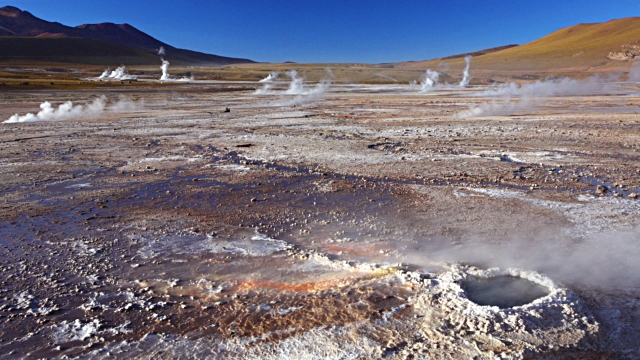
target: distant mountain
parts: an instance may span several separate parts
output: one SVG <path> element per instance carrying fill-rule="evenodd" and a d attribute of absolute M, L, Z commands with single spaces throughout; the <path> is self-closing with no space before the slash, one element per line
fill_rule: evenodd
<path fill-rule="evenodd" d="M 105 54 L 104 51 L 95 52 L 105 41 L 119 45 L 121 47 L 108 46 L 111 50 L 127 52 L 129 65 L 153 63 L 150 57 L 145 55 L 154 55 L 157 63 L 157 51 L 161 46 L 165 49 L 167 59 L 176 64 L 221 65 L 244 63 L 252 63 L 252 60 L 220 56 L 176 48 L 160 41 L 128 24 L 103 23 L 99 24 L 86 24 L 75 27 L 71 27 L 55 22 L 50 22 L 36 17 L 30 13 L 11 6 L 0 7 L 0 60 L 28 57 L 32 57 L 38 60 L 96 64 L 111 61 L 110 57 L 117 59 L 122 57 L 122 53 Z M 59 59 L 59 55 L 52 55 L 51 49 L 56 49 L 56 44 L 63 44 L 65 48 L 73 48 L 73 42 L 78 42 L 78 49 L 75 49 L 74 55 L 66 55 L 63 59 Z M 23 38 L 23 44 L 18 48 L 14 47 L 16 43 L 8 38 Z M 81 38 L 86 40 L 60 40 L 63 38 Z M 91 40 L 97 40 L 95 44 L 91 45 Z M 129 48 L 125 51 L 122 46 Z M 59 54 L 59 50 L 54 53 Z"/>

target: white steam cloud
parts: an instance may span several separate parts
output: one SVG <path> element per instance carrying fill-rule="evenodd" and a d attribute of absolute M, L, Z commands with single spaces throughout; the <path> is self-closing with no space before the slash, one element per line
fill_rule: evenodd
<path fill-rule="evenodd" d="M 72 102 L 68 101 L 60 105 L 57 109 L 53 107 L 51 103 L 46 101 L 40 105 L 41 110 L 37 114 L 29 113 L 23 116 L 16 114 L 3 123 L 18 123 L 25 122 L 48 121 L 52 121 L 67 120 L 83 118 L 97 118 L 104 110 L 106 102 L 106 97 L 102 96 L 95 99 L 90 103 L 85 106 L 81 105 L 74 106 Z"/>
<path fill-rule="evenodd" d="M 170 79 L 170 74 L 169 76 L 168 70 L 170 63 L 167 61 L 163 59 L 162 60 L 162 66 L 161 64 L 162 75 L 160 79 L 161 81 L 165 81 Z"/>
<path fill-rule="evenodd" d="M 427 69 L 426 73 L 425 74 L 421 83 L 421 92 L 428 92 L 434 89 L 434 87 L 438 84 L 440 73 L 437 71 L 432 71 L 431 69 Z"/>
<path fill-rule="evenodd" d="M 2 123 L 17 123 L 47 121 L 59 121 L 81 119 L 93 119 L 98 117 L 106 110 L 107 98 L 103 95 L 84 105 L 75 105 L 70 101 L 64 102 L 56 108 L 48 101 L 43 102 L 40 106 L 41 110 L 37 114 L 29 113 L 23 115 L 15 114 Z M 142 103 L 138 103 L 125 99 L 119 101 L 110 107 L 108 111 L 119 112 L 134 111 L 141 107 Z"/>
<path fill-rule="evenodd" d="M 280 77 L 278 72 L 272 71 L 274 72 L 270 72 L 270 74 L 265 78 L 258 81 L 263 83 L 265 82 L 269 82 L 279 80 Z"/>
<path fill-rule="evenodd" d="M 108 107 L 108 111 L 118 113 L 133 112 L 138 111 L 144 108 L 144 100 L 134 101 L 130 99 L 124 98 L 119 100 L 114 104 Z"/>
<path fill-rule="evenodd" d="M 531 110 L 543 104 L 547 98 L 557 96 L 581 96 L 615 93 L 614 83 L 620 80 L 617 75 L 595 75 L 584 79 L 573 79 L 569 78 L 549 79 L 520 85 L 513 83 L 502 84 L 492 89 L 470 95 L 476 97 L 490 97 L 495 98 L 493 101 L 470 107 L 469 109 L 458 113 L 453 116 L 459 118 L 466 117 L 500 115 L 508 115 L 518 111 Z M 640 67 L 634 64 L 628 77 L 628 81 L 640 81 Z"/>
<path fill-rule="evenodd" d="M 292 98 L 270 103 L 269 106 L 290 106 L 299 105 L 312 102 L 318 99 L 328 90 L 331 85 L 331 79 L 333 78 L 333 74 L 331 70 L 327 68 L 327 76 L 318 82 L 315 86 L 311 87 L 306 85 L 304 79 L 297 74 L 299 73 L 295 70 L 286 71 L 285 73 L 291 80 L 288 88 L 283 91 L 273 91 L 274 84 L 269 81 L 264 81 L 265 85 L 261 88 L 256 90 L 255 94 L 262 95 L 267 94 L 296 95 Z"/>
<path fill-rule="evenodd" d="M 266 82 L 263 87 L 258 89 L 254 92 L 254 94 L 259 95 L 264 95 L 271 94 L 274 92 L 272 91 L 275 85 L 276 84 L 274 84 L 270 82 Z"/>
<path fill-rule="evenodd" d="M 516 240 L 509 244 L 501 243 L 491 243 L 486 240 L 476 240 L 465 244 L 465 246 L 431 251 L 430 258 L 442 261 L 453 261 L 466 262 L 485 267 L 516 268 L 532 270 L 547 274 L 556 280 L 575 286 L 585 286 L 592 289 L 607 290 L 616 289 L 626 291 L 639 291 L 635 285 L 640 279 L 640 266 L 637 261 L 640 254 L 640 246 L 637 240 L 637 228 L 629 232 L 613 231 L 595 234 L 576 242 L 567 243 L 559 240 L 542 240 L 535 242 L 528 240 Z"/>
<path fill-rule="evenodd" d="M 297 70 L 291 70 L 284 72 L 291 80 L 289 87 L 285 93 L 292 95 L 300 95 L 309 92 L 309 90 L 305 88 L 304 83 L 304 79 L 298 76 Z"/>
<path fill-rule="evenodd" d="M 452 89 L 452 86 L 447 84 L 443 85 L 439 84 L 439 80 L 442 73 L 428 68 L 421 82 L 420 92 L 424 93 L 439 89 Z M 463 78 L 459 84 L 459 86 L 464 88 L 468 86 L 471 78 L 469 69 L 470 71 L 471 56 L 466 56 L 465 61 L 466 65 L 463 71 Z M 444 67 L 447 65 L 442 63 L 438 67 Z"/>
<path fill-rule="evenodd" d="M 160 81 L 173 81 L 182 82 L 193 81 L 195 77 L 190 77 L 174 78 L 168 73 L 169 65 L 170 67 L 170 62 L 161 58 L 162 62 L 161 68 L 162 72 L 162 74 L 160 78 Z"/>
<path fill-rule="evenodd" d="M 157 54 L 162 57 L 166 55 L 166 52 L 163 46 L 159 46 L 161 47 L 159 48 Z"/>
<path fill-rule="evenodd" d="M 126 72 L 126 67 L 123 65 L 112 71 L 108 69 L 105 70 L 98 78 L 98 79 L 109 80 L 132 80 L 137 78 L 136 76 L 130 75 Z"/>
<path fill-rule="evenodd" d="M 463 78 L 459 85 L 461 86 L 459 87 L 466 87 L 469 85 L 470 79 L 470 72 L 469 74 L 470 66 L 471 58 L 473 58 L 469 55 L 464 58 L 466 64 L 464 69 L 463 72 Z"/>

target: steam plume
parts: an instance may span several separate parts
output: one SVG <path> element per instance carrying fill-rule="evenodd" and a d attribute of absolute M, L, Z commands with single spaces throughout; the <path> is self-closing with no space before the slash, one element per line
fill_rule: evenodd
<path fill-rule="evenodd" d="M 279 80 L 279 73 L 274 71 L 270 73 L 266 78 L 259 80 L 259 82 L 269 82 L 277 80 Z"/>
<path fill-rule="evenodd" d="M 299 77 L 296 70 L 291 70 L 284 73 L 292 80 L 285 94 L 290 94 L 294 95 L 303 94 L 308 91 L 305 90 L 303 78 Z"/>
<path fill-rule="evenodd" d="M 578 242 L 548 241 L 534 242 L 516 239 L 512 244 L 499 244 L 491 243 L 486 240 L 474 240 L 460 247 L 432 251 L 430 256 L 441 261 L 453 261 L 468 262 L 486 267 L 514 268 L 529 269 L 544 273 L 560 281 L 574 285 L 579 285 L 601 290 L 619 289 L 638 292 L 638 288 L 629 284 L 636 284 L 640 278 L 640 267 L 637 261 L 640 252 L 635 231 L 624 232 L 618 231 L 612 231 L 590 236 Z"/>
<path fill-rule="evenodd" d="M 75 105 L 70 101 L 63 103 L 56 108 L 48 101 L 43 102 L 40 106 L 41 110 L 37 114 L 29 113 L 22 116 L 16 114 L 2 123 L 16 123 L 46 121 L 58 121 L 80 119 L 91 119 L 99 117 L 105 111 L 107 101 L 106 97 L 102 95 L 86 105 Z M 128 112 L 135 111 L 143 106 L 143 102 L 135 102 L 128 99 L 122 99 L 109 107 L 108 110 L 114 112 Z"/>
<path fill-rule="evenodd" d="M 436 89 L 441 87 L 439 83 L 439 79 L 441 74 L 440 72 L 429 69 L 428 68 L 421 82 L 421 87 L 420 92 L 429 92 Z M 463 78 L 459 85 L 461 87 L 467 87 L 470 81 L 470 75 L 469 70 L 470 68 L 471 56 L 466 56 L 465 59 L 466 65 L 463 71 Z M 444 67 L 447 65 L 442 63 L 438 67 Z M 452 87 L 446 84 L 443 88 L 450 88 Z"/>
<path fill-rule="evenodd" d="M 170 79 L 170 75 L 168 74 L 168 70 L 170 63 L 167 61 L 163 59 L 162 60 L 162 66 L 161 64 L 162 75 L 160 79 L 161 81 L 165 81 Z"/>
<path fill-rule="evenodd" d="M 332 71 L 326 68 L 327 76 L 324 78 L 313 87 L 306 86 L 303 78 L 299 76 L 297 71 L 295 70 L 286 71 L 285 73 L 291 80 L 288 89 L 282 92 L 271 92 L 272 86 L 274 85 L 266 81 L 264 87 L 256 90 L 255 94 L 262 94 L 279 93 L 283 95 L 296 95 L 294 98 L 270 103 L 269 106 L 290 106 L 299 105 L 312 102 L 319 98 L 329 89 L 333 75 Z"/>
<path fill-rule="evenodd" d="M 262 88 L 256 89 L 255 94 L 260 95 L 264 95 L 272 93 L 272 90 L 275 84 L 268 82 L 264 84 L 264 85 Z"/>
<path fill-rule="evenodd" d="M 428 69 L 425 74 L 421 83 L 421 92 L 428 92 L 432 90 L 438 84 L 440 73 L 437 71 L 433 71 L 430 69 Z"/>
<path fill-rule="evenodd" d="M 327 91 L 331 84 L 331 80 L 325 78 L 320 81 L 316 86 L 310 89 L 307 89 L 297 94 L 293 99 L 287 100 L 282 101 L 274 103 L 273 105 L 278 106 L 289 106 L 300 105 L 313 102 L 317 100 Z"/>
<path fill-rule="evenodd" d="M 101 75 L 98 79 L 102 79 L 123 80 L 130 80 L 135 79 L 138 77 L 131 75 L 129 75 L 126 70 L 126 67 L 123 65 L 112 71 L 109 71 L 109 69 L 106 69 Z"/>
<path fill-rule="evenodd" d="M 464 117 L 499 115 L 504 115 L 523 110 L 530 110 L 542 104 L 548 97 L 559 96 L 593 95 L 615 93 L 614 82 L 619 81 L 619 77 L 615 75 L 602 76 L 595 75 L 584 79 L 576 79 L 566 78 L 541 80 L 521 85 L 513 83 L 502 84 L 492 89 L 476 93 L 470 96 L 483 97 L 494 97 L 493 101 L 472 107 L 453 116 Z M 640 81 L 640 66 L 633 65 L 627 81 Z"/>
<path fill-rule="evenodd" d="M 461 86 L 459 87 L 467 87 L 469 84 L 470 80 L 470 76 L 469 72 L 471 59 L 472 57 L 469 55 L 465 57 L 465 61 L 466 65 L 463 71 L 463 78 L 459 85 Z"/>
<path fill-rule="evenodd" d="M 164 48 L 165 47 L 161 46 L 160 47 L 158 50 L 157 54 L 162 57 L 165 56 L 166 53 Z"/>
<path fill-rule="evenodd" d="M 53 107 L 51 103 L 46 101 L 40 105 L 41 110 L 37 114 L 29 113 L 23 116 L 16 114 L 3 123 L 15 123 L 28 122 L 45 121 L 68 120 L 82 118 L 96 118 L 103 112 L 106 102 L 106 97 L 102 96 L 95 99 L 90 103 L 84 106 L 82 105 L 73 106 L 72 102 L 68 101 L 60 105 L 57 109 Z"/>
<path fill-rule="evenodd" d="M 144 100 L 134 101 L 130 99 L 123 98 L 120 99 L 114 104 L 108 107 L 108 111 L 116 113 L 133 112 L 141 110 L 144 108 Z"/>

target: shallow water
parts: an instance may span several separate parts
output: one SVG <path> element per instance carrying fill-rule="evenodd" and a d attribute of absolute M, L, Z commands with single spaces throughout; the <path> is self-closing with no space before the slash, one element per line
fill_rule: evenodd
<path fill-rule="evenodd" d="M 523 278 L 510 276 L 497 276 L 489 278 L 473 277 L 465 281 L 461 284 L 469 300 L 480 305 L 496 306 L 500 308 L 509 308 L 528 304 L 539 298 L 546 296 L 550 293 L 548 288 Z"/>

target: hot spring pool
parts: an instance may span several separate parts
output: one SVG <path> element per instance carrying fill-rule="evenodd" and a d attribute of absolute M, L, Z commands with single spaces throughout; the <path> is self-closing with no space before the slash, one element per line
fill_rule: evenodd
<path fill-rule="evenodd" d="M 465 292 L 468 299 L 473 302 L 480 305 L 496 306 L 500 308 L 508 308 L 525 305 L 549 294 L 550 292 L 549 288 L 538 284 L 524 278 L 505 275 L 487 277 L 489 278 L 473 276 L 462 282 L 461 286 Z"/>

